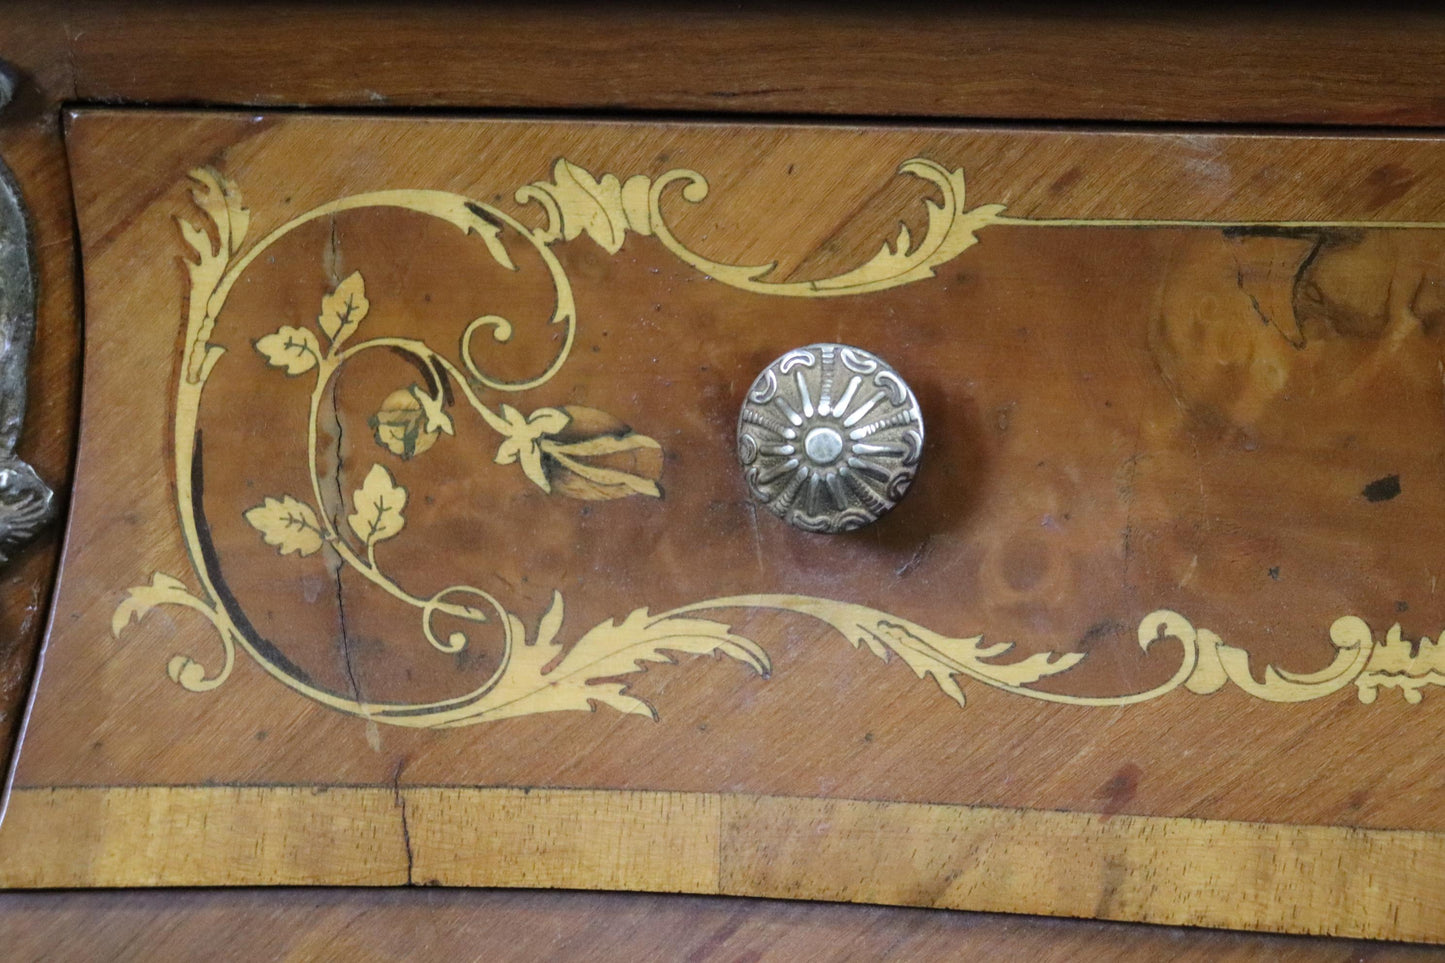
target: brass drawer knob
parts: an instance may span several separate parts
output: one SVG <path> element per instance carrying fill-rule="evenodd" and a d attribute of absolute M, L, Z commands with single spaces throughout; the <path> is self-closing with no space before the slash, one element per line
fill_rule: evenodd
<path fill-rule="evenodd" d="M 825 343 L 793 349 L 767 365 L 752 384 L 742 405 L 737 430 L 738 455 L 749 490 L 758 501 L 791 525 L 810 532 L 835 533 L 853 530 L 878 519 L 897 504 L 914 478 L 921 455 L 924 433 L 922 416 L 914 393 L 892 367 L 871 352 L 848 345 Z"/>

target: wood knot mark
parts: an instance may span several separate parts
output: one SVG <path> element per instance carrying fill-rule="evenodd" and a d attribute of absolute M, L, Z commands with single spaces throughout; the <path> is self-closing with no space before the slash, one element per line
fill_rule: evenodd
<path fill-rule="evenodd" d="M 1396 473 L 1372 481 L 1363 488 L 1362 494 L 1365 499 L 1372 503 L 1391 500 L 1401 494 L 1400 478 Z"/>
<path fill-rule="evenodd" d="M 1409 169 L 1397 164 L 1386 164 L 1374 169 L 1366 179 L 1365 183 L 1370 192 L 1368 203 L 1372 210 L 1377 210 L 1403 197 L 1415 183 L 1415 175 Z"/>
<path fill-rule="evenodd" d="M 1103 800 L 1101 819 L 1106 820 L 1119 813 L 1135 798 L 1142 771 L 1138 766 L 1132 763 L 1126 763 L 1107 781 L 1099 789 L 1097 797 Z"/>

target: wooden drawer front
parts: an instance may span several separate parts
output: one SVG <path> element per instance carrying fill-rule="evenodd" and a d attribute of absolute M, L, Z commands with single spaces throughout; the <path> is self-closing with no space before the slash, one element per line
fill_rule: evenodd
<path fill-rule="evenodd" d="M 1435 548 L 1445 533 L 1445 142 L 1430 139 L 522 121 L 83 111 L 67 136 L 85 261 L 85 395 L 76 487 L 48 651 L 0 844 L 0 883 L 28 886 L 347 882 L 604 887 L 816 897 L 1417 938 L 1445 938 L 1445 787 L 1429 746 L 1445 719 Z M 757 372 L 788 349 L 819 342 L 854 344 L 886 358 L 916 390 L 928 432 L 916 481 L 898 508 L 873 526 L 831 537 L 794 530 L 753 503 L 736 460 L 737 411 Z"/>

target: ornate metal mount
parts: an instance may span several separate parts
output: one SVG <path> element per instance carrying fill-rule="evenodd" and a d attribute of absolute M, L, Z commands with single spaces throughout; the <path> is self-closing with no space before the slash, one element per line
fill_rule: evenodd
<path fill-rule="evenodd" d="M 864 349 L 838 344 L 815 344 L 788 352 L 768 365 L 754 382 L 739 413 L 738 454 L 751 493 L 771 511 L 799 529 L 830 534 L 852 530 L 877 520 L 900 500 L 916 473 L 924 439 L 921 412 L 911 389 L 887 363 Z"/>
<path fill-rule="evenodd" d="M 0 161 L 0 563 L 28 541 L 53 517 L 53 492 L 16 453 L 25 414 L 28 362 L 36 324 L 36 287 L 28 217 L 18 189 L 8 168 Z M 8 103 L 14 89 L 14 74 L 0 62 L 0 110 Z"/>

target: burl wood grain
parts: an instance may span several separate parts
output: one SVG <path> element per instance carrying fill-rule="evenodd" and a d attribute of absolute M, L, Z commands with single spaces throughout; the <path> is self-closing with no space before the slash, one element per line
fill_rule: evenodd
<path fill-rule="evenodd" d="M 506 601 L 532 639 L 555 588 L 568 599 L 562 641 L 645 605 L 656 611 L 730 593 L 786 592 L 856 601 L 946 633 L 1017 642 L 1016 653 L 1084 653 L 1078 668 L 1039 683 L 1041 691 L 1093 698 L 1145 690 L 1174 672 L 1182 648 L 1167 638 L 1141 653 L 1134 627 L 1152 609 L 1172 608 L 1249 652 L 1257 680 L 1267 662 L 1306 674 L 1331 661 L 1330 623 L 1347 614 L 1414 639 L 1438 631 L 1432 606 L 1440 457 L 1439 236 L 1427 227 L 1371 230 L 1350 222 L 1434 223 L 1445 200 L 1436 141 L 977 131 L 557 124 L 94 112 L 76 116 L 69 137 L 88 282 L 87 397 L 75 510 L 48 658 L 0 852 L 12 885 L 331 881 L 598 886 L 806 896 L 1436 939 L 1440 780 L 1427 749 L 1441 700 L 1409 703 L 1388 687 L 1370 704 L 1346 690 L 1299 705 L 1181 689 L 1131 708 L 1052 704 L 965 680 L 968 704 L 796 614 L 713 612 L 770 653 L 768 679 L 731 660 L 687 658 L 626 680 L 661 720 L 596 711 L 527 716 L 442 732 L 402 730 L 319 707 L 240 657 L 234 675 L 211 693 L 183 692 L 165 674 L 177 652 L 216 665 L 216 635 L 194 614 L 164 608 L 112 640 L 110 620 L 126 590 L 160 571 L 191 579 L 175 508 L 170 421 L 187 282 L 174 219 L 190 216 L 185 172 L 208 162 L 240 185 L 258 237 L 314 205 L 366 190 L 419 187 L 457 191 L 537 224 L 511 192 L 551 176 L 556 157 L 623 176 L 689 166 L 710 179 L 707 202 L 666 206 L 681 244 L 727 264 L 781 260 L 777 278 L 825 277 L 867 259 L 903 218 L 921 239 L 927 185 L 894 169 L 920 154 L 967 172 L 969 206 L 1003 203 L 1009 216 L 930 280 L 835 301 L 771 298 L 713 282 L 652 239 L 631 235 L 613 256 L 585 235 L 554 247 L 578 299 L 578 341 L 556 381 L 509 399 L 523 411 L 564 404 L 604 410 L 662 445 L 661 495 L 587 503 L 540 491 L 458 407 L 453 433 L 406 461 L 377 445 L 367 419 L 417 372 L 400 359 L 358 361 L 329 398 L 325 483 L 344 495 L 380 462 L 408 492 L 408 530 L 376 555 L 420 591 L 459 570 Z M 400 211 L 357 211 L 302 227 L 270 246 L 233 291 L 209 340 L 225 349 L 200 408 L 197 501 L 214 565 L 253 627 L 318 689 L 363 700 L 429 700 L 468 689 L 497 665 L 497 637 L 480 634 L 462 659 L 428 649 L 411 614 L 320 554 L 279 556 L 243 514 L 264 497 L 305 492 L 305 380 L 286 380 L 252 345 L 281 325 L 312 325 L 324 296 L 355 272 L 367 279 L 367 334 L 454 343 L 461 324 L 492 311 L 515 319 L 515 339 L 486 358 L 501 377 L 524 377 L 556 352 L 550 290 L 518 245 L 513 275 L 455 230 Z M 823 541 L 752 515 L 731 459 L 735 407 L 756 369 L 788 346 L 838 337 L 885 354 L 919 390 L 931 438 L 918 484 L 888 521 L 854 537 Z M 1072 223 L 1101 217 L 1173 221 L 1147 228 Z"/>

